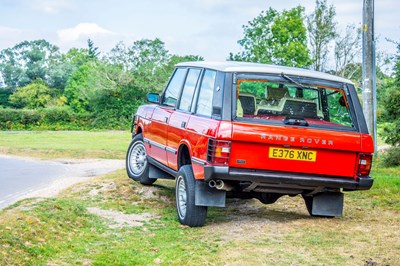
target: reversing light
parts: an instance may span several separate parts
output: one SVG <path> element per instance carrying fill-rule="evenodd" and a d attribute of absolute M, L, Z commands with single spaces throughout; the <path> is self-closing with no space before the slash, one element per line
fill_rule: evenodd
<path fill-rule="evenodd" d="M 371 173 L 370 172 L 372 165 L 372 155 L 370 154 L 360 154 L 358 159 L 359 159 L 357 175 L 360 176 L 367 176 Z"/>
<path fill-rule="evenodd" d="M 227 165 L 229 161 L 231 148 L 231 143 L 230 141 L 226 141 L 211 139 L 210 138 L 208 142 L 207 161 L 214 164 L 218 164 Z"/>

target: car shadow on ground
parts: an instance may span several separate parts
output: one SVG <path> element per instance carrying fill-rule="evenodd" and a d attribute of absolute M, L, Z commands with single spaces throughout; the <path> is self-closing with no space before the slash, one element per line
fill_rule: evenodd
<path fill-rule="evenodd" d="M 209 207 L 208 210 L 206 225 L 213 224 L 237 223 L 250 222 L 261 222 L 286 223 L 298 220 L 307 219 L 319 219 L 308 215 L 303 199 L 299 196 L 293 197 L 283 196 L 274 203 L 272 204 L 263 204 L 256 199 L 249 199 L 227 198 L 225 207 Z M 175 192 L 174 181 L 170 180 L 155 183 L 151 186 L 157 189 L 160 193 L 168 197 L 171 207 L 175 207 Z"/>

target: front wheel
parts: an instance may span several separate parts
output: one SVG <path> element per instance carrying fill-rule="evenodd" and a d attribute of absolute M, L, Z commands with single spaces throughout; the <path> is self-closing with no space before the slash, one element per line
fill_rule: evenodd
<path fill-rule="evenodd" d="M 195 206 L 195 181 L 191 165 L 185 165 L 180 168 L 176 182 L 175 193 L 176 191 L 176 205 L 178 216 L 179 222 L 183 225 L 187 225 L 191 227 L 198 227 L 204 225 L 207 214 L 207 206 Z"/>
<path fill-rule="evenodd" d="M 142 134 L 137 134 L 132 140 L 128 148 L 126 159 L 126 168 L 128 176 L 132 179 L 139 182 L 144 185 L 150 185 L 152 184 L 157 180 L 149 178 L 149 165 L 147 159 L 147 155 L 142 136 Z"/>

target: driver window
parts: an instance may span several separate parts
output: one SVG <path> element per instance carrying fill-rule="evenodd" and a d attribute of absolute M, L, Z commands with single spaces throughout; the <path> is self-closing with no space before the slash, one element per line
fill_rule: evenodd
<path fill-rule="evenodd" d="M 162 104 L 173 107 L 175 107 L 182 88 L 183 83 L 186 75 L 187 69 L 183 68 L 178 68 L 175 72 L 168 85 L 164 93 L 164 95 Z"/>

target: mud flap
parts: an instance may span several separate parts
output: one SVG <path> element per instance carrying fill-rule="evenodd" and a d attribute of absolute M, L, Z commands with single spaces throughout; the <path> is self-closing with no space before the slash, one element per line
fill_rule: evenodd
<path fill-rule="evenodd" d="M 204 206 L 221 207 L 225 207 L 226 191 L 213 188 L 209 187 L 207 183 L 203 181 L 196 181 L 195 184 L 195 205 L 198 206 Z"/>
<path fill-rule="evenodd" d="M 331 217 L 335 216 L 337 217 L 342 216 L 343 212 L 343 210 L 344 194 L 340 192 L 332 192 L 328 193 L 322 193 L 314 196 L 313 200 L 312 209 L 312 215 L 321 216 L 327 216 Z"/>

